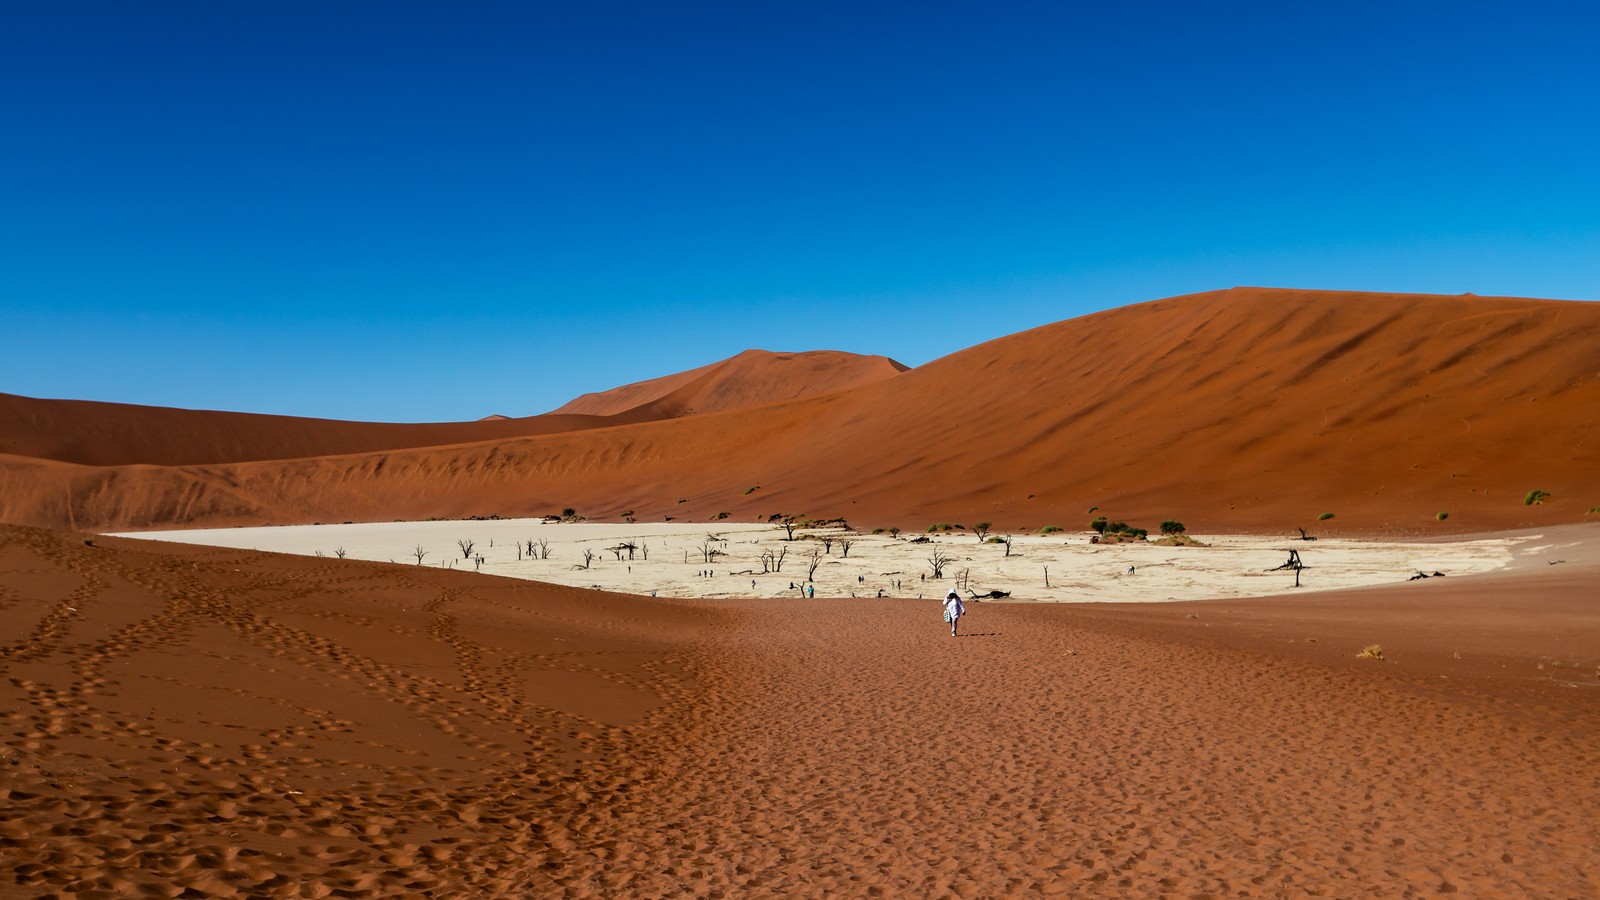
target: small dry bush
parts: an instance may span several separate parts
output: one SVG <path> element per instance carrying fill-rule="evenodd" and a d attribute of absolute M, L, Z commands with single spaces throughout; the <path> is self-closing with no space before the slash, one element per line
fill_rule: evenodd
<path fill-rule="evenodd" d="M 1378 644 L 1373 644 L 1364 648 L 1357 654 L 1357 658 L 1366 659 L 1382 660 L 1385 658 L 1383 648 Z"/>

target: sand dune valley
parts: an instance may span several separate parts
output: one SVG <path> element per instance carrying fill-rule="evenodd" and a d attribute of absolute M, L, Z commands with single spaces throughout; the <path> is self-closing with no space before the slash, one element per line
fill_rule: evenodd
<path fill-rule="evenodd" d="M 1600 886 L 1600 304 L 1533 299 L 1238 288 L 1148 302 L 1041 326 L 910 368 L 882 356 L 753 350 L 701 368 L 582 397 L 546 414 L 422 425 L 348 422 L 0 395 L 0 897 L 1151 897 L 1595 897 Z M 971 600 L 957 638 L 941 620 L 938 598 L 955 586 Z"/>

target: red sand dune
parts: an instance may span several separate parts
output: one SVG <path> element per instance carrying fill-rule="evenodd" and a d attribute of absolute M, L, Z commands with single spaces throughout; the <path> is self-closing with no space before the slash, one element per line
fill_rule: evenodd
<path fill-rule="evenodd" d="M 781 403 L 623 426 L 484 442 L 297 459 L 182 466 L 90 466 L 12 456 L 0 458 L 0 521 L 89 530 L 547 513 L 568 506 L 597 519 L 633 510 L 642 518 L 710 519 L 723 512 L 742 520 L 785 513 L 919 529 L 934 522 L 990 521 L 1000 530 L 1084 526 L 1090 509 L 1148 527 L 1175 517 L 1192 530 L 1287 530 L 1300 525 L 1341 533 L 1458 533 L 1583 521 L 1600 501 L 1600 463 L 1593 411 L 1600 408 L 1600 304 L 1526 299 L 1320 292 L 1245 288 L 1161 300 L 1069 320 L 990 342 L 855 389 Z M 1527 507 L 1522 499 L 1532 489 L 1551 492 L 1549 503 Z"/>
<path fill-rule="evenodd" d="M 643 411 L 650 420 L 734 409 L 832 392 L 888 379 L 909 368 L 887 357 L 859 355 L 834 351 L 814 351 L 802 353 L 776 353 L 750 349 L 727 360 L 689 371 L 581 396 L 552 413 L 608 416 Z"/>
<path fill-rule="evenodd" d="M 432 568 L 275 556 L 0 526 L 0 893 L 9 896 L 1055 896 L 1594 896 L 1600 892 L 1597 695 L 1600 637 L 1594 526 L 1564 534 L 1588 554 L 1503 577 L 1442 580 L 1314 597 L 1122 608 L 973 604 L 962 639 L 951 639 L 932 601 L 866 600 L 695 603 L 595 593 Z M 1385 645 L 1385 662 L 1355 658 L 1371 642 Z"/>
<path fill-rule="evenodd" d="M 830 351 L 786 355 L 754 350 L 680 376 L 588 395 L 546 415 L 516 418 L 495 414 L 465 423 L 372 423 L 142 406 L 92 401 L 47 400 L 0 393 L 0 455 L 25 456 L 92 466 L 142 464 L 171 466 L 300 458 L 468 443 L 574 431 L 668 418 L 692 411 L 709 411 L 776 402 L 843 389 L 898 374 L 904 367 L 888 359 Z M 610 403 L 612 396 L 643 396 L 640 403 Z M 671 389 L 654 388 L 672 381 Z"/>

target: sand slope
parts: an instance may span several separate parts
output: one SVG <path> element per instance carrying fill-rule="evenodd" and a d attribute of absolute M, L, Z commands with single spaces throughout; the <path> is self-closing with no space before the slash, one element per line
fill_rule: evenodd
<path fill-rule="evenodd" d="M 551 413 L 613 416 L 632 412 L 640 418 L 658 419 L 747 407 L 846 389 L 894 377 L 909 368 L 887 357 L 858 355 L 836 351 L 785 353 L 749 349 L 729 359 L 698 369 L 581 396 Z"/>
<path fill-rule="evenodd" d="M 542 514 L 570 506 L 589 516 L 705 520 L 723 513 L 744 520 L 786 512 L 919 530 L 930 523 L 986 520 L 1007 531 L 1085 524 L 1089 508 L 1151 528 L 1171 516 L 1195 530 L 1277 532 L 1304 525 L 1343 534 L 1477 532 L 1584 520 L 1600 501 L 1600 463 L 1592 411 L 1600 407 L 1600 304 L 1518 299 L 1240 289 L 1146 303 L 1050 325 L 981 345 L 885 380 L 824 396 L 635 425 L 490 442 L 315 458 L 182 467 L 91 467 L 0 458 L 0 520 L 91 529 Z M 1522 497 L 1533 488 L 1551 492 L 1549 503 L 1526 507 Z"/>
<path fill-rule="evenodd" d="M 1600 574 L 1589 556 L 1527 577 L 1431 582 L 1403 595 L 1385 591 L 1132 610 L 974 604 L 962 638 L 951 639 L 931 602 L 876 600 L 687 602 L 609 595 L 418 567 L 213 550 L 0 527 L 0 711 L 0 893 L 29 897 L 54 892 L 370 897 L 425 893 L 470 896 L 1041 895 L 1420 896 L 1457 890 L 1473 896 L 1572 897 L 1600 892 L 1596 703 L 1600 613 L 1570 597 Z M 1370 642 L 1388 647 L 1387 663 L 1354 658 Z"/>
<path fill-rule="evenodd" d="M 896 375 L 906 367 L 887 359 L 833 351 L 787 354 L 750 350 L 730 359 L 680 375 L 584 396 L 549 414 L 528 417 L 486 416 L 475 421 L 442 423 L 372 423 L 156 407 L 89 401 L 39 399 L 0 393 L 0 455 L 26 456 L 94 466 L 141 464 L 172 466 L 299 458 L 468 443 L 583 430 L 768 403 L 834 391 Z"/>

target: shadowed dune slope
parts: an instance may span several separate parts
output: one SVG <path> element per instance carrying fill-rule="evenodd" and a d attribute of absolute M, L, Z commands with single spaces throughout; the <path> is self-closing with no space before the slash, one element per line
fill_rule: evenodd
<path fill-rule="evenodd" d="M 1373 294 L 1244 288 L 1150 302 L 1049 325 L 980 345 L 870 385 L 797 401 L 612 428 L 456 446 L 229 465 L 97 468 L 12 458 L 0 462 L 0 520 L 86 529 L 535 514 L 570 506 L 594 518 L 632 510 L 642 518 L 710 519 L 724 512 L 743 520 L 781 512 L 919 529 L 930 523 L 990 521 L 1000 530 L 1085 526 L 1089 509 L 1151 528 L 1170 516 L 1192 530 L 1285 530 L 1301 524 L 1346 533 L 1465 532 L 1580 521 L 1600 502 L 1600 461 L 1593 412 L 1600 404 L 1600 304 L 1526 299 Z M 1527 507 L 1522 498 L 1533 489 L 1550 492 L 1549 502 Z"/>
<path fill-rule="evenodd" d="M 0 893 L 9 896 L 1081 896 L 1431 896 L 1583 897 L 1599 892 L 1600 791 L 1592 774 L 1600 752 L 1593 711 L 1600 618 L 1572 589 L 1594 577 L 1593 559 L 1503 578 L 1449 580 L 1319 597 L 1117 609 L 975 603 L 954 640 L 931 602 L 906 600 L 683 602 L 603 594 L 426 567 L 291 557 L 0 526 Z M 1379 641 L 1387 661 L 1357 660 L 1358 648 Z"/>
<path fill-rule="evenodd" d="M 893 377 L 909 368 L 887 357 L 858 355 L 836 351 L 785 353 L 749 349 L 729 359 L 694 370 L 581 396 L 558 409 L 553 413 L 610 416 L 628 412 L 644 413 L 646 418 L 669 418 L 753 406 L 847 389 Z"/>

